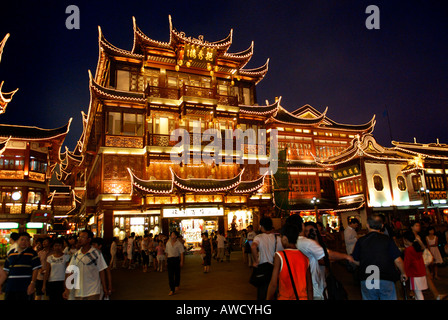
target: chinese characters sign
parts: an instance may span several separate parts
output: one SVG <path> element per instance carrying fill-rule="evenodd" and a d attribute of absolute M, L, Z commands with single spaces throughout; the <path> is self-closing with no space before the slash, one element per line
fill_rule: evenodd
<path fill-rule="evenodd" d="M 164 208 L 163 211 L 163 217 L 166 218 L 190 217 L 194 217 L 217 216 L 222 216 L 224 215 L 223 208 L 211 207 L 207 207 L 209 208 L 188 208 L 184 209 L 172 208 Z"/>
<path fill-rule="evenodd" d="M 198 62 L 202 62 L 206 63 L 215 64 L 215 63 L 217 52 L 215 48 L 210 48 L 204 47 L 197 45 L 187 44 L 185 45 L 184 54 L 184 60 L 190 60 Z"/>
<path fill-rule="evenodd" d="M 353 176 L 359 175 L 360 174 L 360 170 L 358 165 L 354 165 L 349 167 L 337 170 L 335 170 L 332 174 L 333 179 L 337 180 L 340 179 L 347 178 Z"/>

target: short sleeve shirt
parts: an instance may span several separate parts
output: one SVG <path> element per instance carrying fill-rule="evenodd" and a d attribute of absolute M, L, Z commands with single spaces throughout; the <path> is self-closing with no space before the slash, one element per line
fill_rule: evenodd
<path fill-rule="evenodd" d="M 31 281 L 33 272 L 35 270 L 41 268 L 41 262 L 39 257 L 36 252 L 30 247 L 19 253 L 17 249 L 11 250 L 8 255 L 5 261 L 4 265 L 4 269 L 8 274 L 8 279 L 6 285 L 5 292 L 22 292 L 26 291 Z"/>
<path fill-rule="evenodd" d="M 258 244 L 259 256 L 259 265 L 267 262 L 273 264 L 274 256 L 275 252 L 284 250 L 282 245 L 280 237 L 272 233 L 263 233 L 256 236 L 253 241 Z"/>
<path fill-rule="evenodd" d="M 57 257 L 53 255 L 49 255 L 46 262 L 51 266 L 51 269 L 48 281 L 50 282 L 59 281 L 64 281 L 65 279 L 65 273 L 67 265 L 71 258 L 70 255 L 65 254 L 61 255 L 63 256 Z"/>
<path fill-rule="evenodd" d="M 77 290 L 75 287 L 75 297 L 86 297 L 99 294 L 101 293 L 101 285 L 100 272 L 106 269 L 107 265 L 101 252 L 96 249 L 92 247 L 87 253 L 83 254 L 81 250 L 80 250 L 72 256 L 69 266 L 76 266 L 79 271 L 79 287 Z M 67 269 L 67 273 L 71 273 L 72 269 Z"/>
<path fill-rule="evenodd" d="M 171 241 L 172 240 L 168 240 L 165 251 L 167 255 L 168 258 L 176 257 L 180 257 L 180 256 L 185 250 L 183 245 L 178 239 L 174 244 L 174 246 Z"/>

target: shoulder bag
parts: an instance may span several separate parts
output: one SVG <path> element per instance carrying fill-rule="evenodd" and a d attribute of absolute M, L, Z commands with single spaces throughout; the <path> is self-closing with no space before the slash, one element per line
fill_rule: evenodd
<path fill-rule="evenodd" d="M 324 290 L 324 296 L 325 300 L 348 300 L 348 295 L 341 282 L 337 280 L 333 273 L 331 269 L 328 253 L 325 246 L 322 246 L 325 255 L 324 259 L 326 268 L 328 269 L 328 274 L 326 277 L 326 287 Z"/>
<path fill-rule="evenodd" d="M 289 262 L 287 258 L 286 252 L 284 250 L 283 253 L 287 266 L 290 277 L 294 292 L 296 299 L 296 300 L 300 300 L 298 295 L 294 280 L 293 281 L 293 276 L 290 267 Z"/>

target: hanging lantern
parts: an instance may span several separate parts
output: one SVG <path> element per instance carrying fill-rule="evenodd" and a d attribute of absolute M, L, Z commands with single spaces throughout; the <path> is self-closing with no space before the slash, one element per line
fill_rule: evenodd
<path fill-rule="evenodd" d="M 230 82 L 231 86 L 234 86 L 234 80 L 231 80 L 231 84 Z"/>
<path fill-rule="evenodd" d="M 210 71 L 211 71 L 212 67 L 211 67 L 210 63 L 207 63 L 207 70 Z"/>
<path fill-rule="evenodd" d="M 182 66 L 183 62 L 183 60 L 179 60 L 178 63 L 179 66 Z"/>
<path fill-rule="evenodd" d="M 191 65 L 190 61 L 187 61 L 186 66 L 188 67 L 192 66 Z"/>
<path fill-rule="evenodd" d="M 217 64 L 214 69 L 215 69 L 215 72 L 219 72 L 217 71 L 219 70 Z"/>
<path fill-rule="evenodd" d="M 179 71 L 180 68 L 179 65 L 176 65 L 175 68 L 176 71 Z"/>
<path fill-rule="evenodd" d="M 210 71 L 210 76 L 212 76 L 213 78 L 214 72 L 212 71 Z"/>

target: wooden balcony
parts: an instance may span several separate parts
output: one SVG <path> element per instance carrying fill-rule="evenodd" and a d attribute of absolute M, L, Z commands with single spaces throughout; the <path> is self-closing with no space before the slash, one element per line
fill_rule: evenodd
<path fill-rule="evenodd" d="M 172 88 L 152 86 L 147 86 L 145 93 L 147 96 L 157 98 L 173 99 L 177 100 L 184 96 L 212 99 L 217 100 L 217 103 L 223 105 L 238 106 L 238 98 L 234 96 L 221 95 L 217 94 L 216 87 L 211 88 L 207 88 L 187 85 L 183 85 L 180 89 Z"/>

